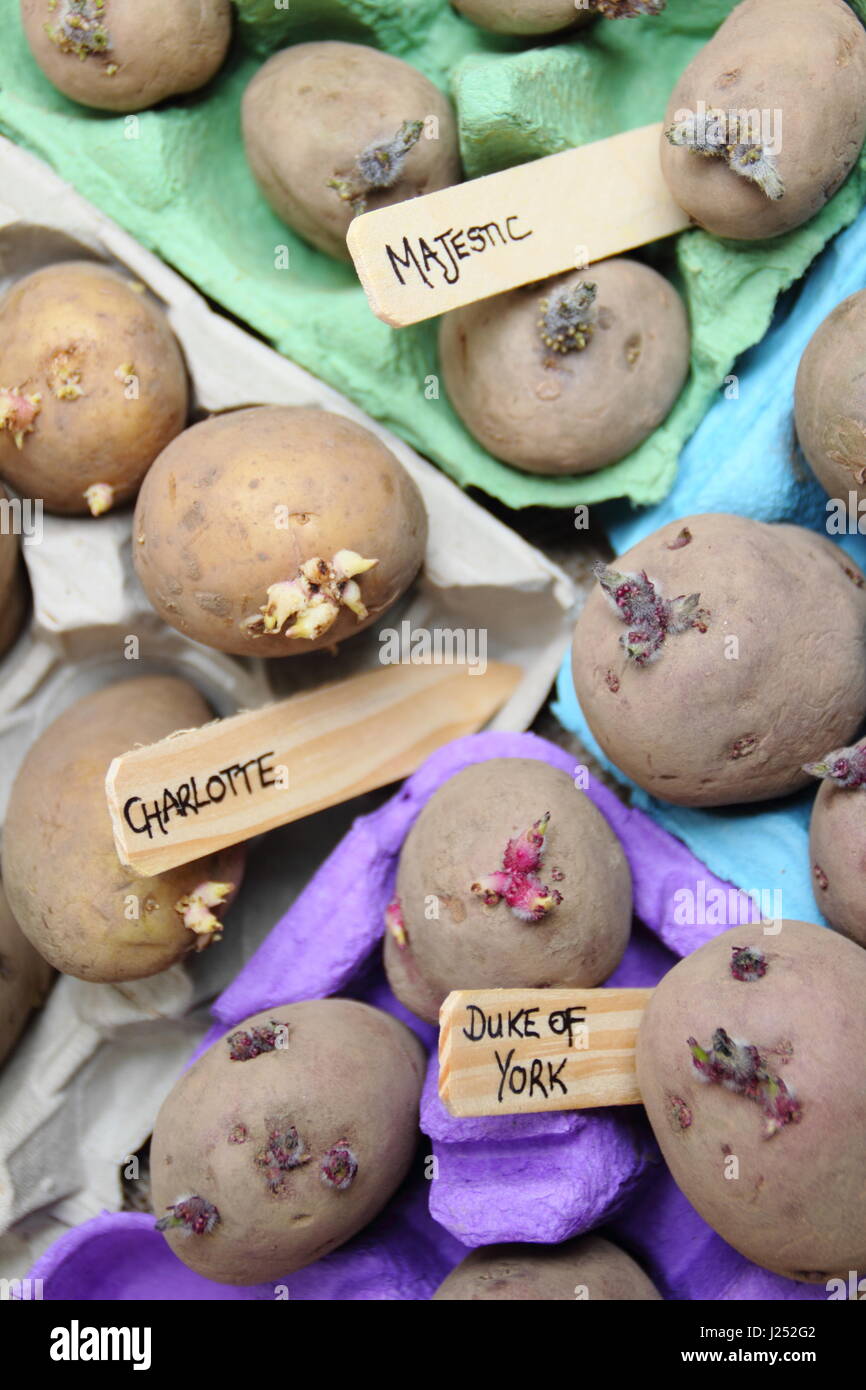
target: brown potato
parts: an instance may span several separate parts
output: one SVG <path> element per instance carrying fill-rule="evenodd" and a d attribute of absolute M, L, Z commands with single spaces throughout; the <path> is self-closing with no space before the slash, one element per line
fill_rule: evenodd
<path fill-rule="evenodd" d="M 617 461 L 641 443 L 665 418 L 683 386 L 689 367 L 690 334 L 685 307 L 674 287 L 654 270 L 634 260 L 614 258 L 573 273 L 473 303 L 443 316 L 440 332 L 440 357 L 448 396 L 469 431 L 492 455 L 527 472 L 552 475 L 587 473 Z M 549 309 L 556 317 L 561 295 L 585 284 L 597 287 L 597 298 L 588 311 L 591 333 L 585 346 L 563 350 L 549 346 Z"/>
<path fill-rule="evenodd" d="M 188 411 L 188 385 L 182 354 L 163 313 L 125 277 L 97 262 L 60 262 L 37 271 L 14 284 L 0 303 L 0 474 L 26 497 L 41 498 L 48 512 L 97 515 L 133 497 L 154 457 L 183 429 Z"/>
<path fill-rule="evenodd" d="M 853 495 L 855 520 L 858 515 L 856 504 L 866 498 L 866 390 L 860 365 L 866 352 L 866 290 L 845 298 L 825 319 L 812 337 L 801 358 L 795 385 L 795 418 L 798 439 L 807 460 L 830 497 L 841 500 L 847 511 Z"/>
<path fill-rule="evenodd" d="M 50 987 L 53 977 L 52 969 L 33 947 L 21 931 L 11 912 L 2 884 L 0 884 L 0 1066 L 11 1052 L 25 1026 L 31 1011 L 41 1005 Z"/>
<path fill-rule="evenodd" d="M 454 989 L 566 986 L 591 987 L 602 983 L 616 968 L 629 940 L 632 910 L 631 876 L 621 845 L 601 814 L 567 774 L 540 760 L 509 758 L 473 764 L 449 779 L 429 800 L 408 835 L 400 857 L 396 889 L 398 907 L 389 909 L 389 929 L 385 941 L 385 965 L 391 987 L 402 1003 L 419 1016 L 435 1022 L 445 996 Z"/>
<path fill-rule="evenodd" d="M 638 1265 L 625 1252 L 601 1237 L 591 1235 L 557 1246 L 497 1245 L 476 1249 L 455 1268 L 432 1296 L 433 1301 L 649 1301 L 660 1300 L 660 1294 Z"/>
<path fill-rule="evenodd" d="M 0 527 L 0 659 L 11 648 L 21 631 L 27 611 L 29 588 L 21 555 L 18 536 L 9 527 Z M 0 484 L 0 517 L 4 518 L 10 514 L 2 509 L 10 502 L 7 494 Z"/>
<path fill-rule="evenodd" d="M 231 37 L 232 15 L 230 0 L 68 0 L 66 0 L 21 0 L 22 23 L 33 57 L 47 78 L 65 95 L 81 104 L 113 112 L 135 112 L 202 87 L 217 73 L 225 58 Z"/>
<path fill-rule="evenodd" d="M 91 981 L 126 981 L 156 974 L 219 936 L 218 919 L 240 882 L 244 851 L 233 848 L 152 877 L 141 877 L 119 864 L 105 792 L 105 777 L 111 760 L 134 747 L 207 722 L 212 715 L 200 694 L 184 681 L 173 677 L 147 676 L 119 682 L 80 699 L 53 722 L 29 751 L 14 781 L 4 829 L 2 858 L 4 887 L 17 922 L 38 951 L 61 972 Z M 202 903 L 200 890 L 206 887 L 215 891 L 218 903 Z M 196 929 L 185 925 L 192 915 L 203 919 Z M 189 912 L 198 907 L 211 908 L 210 912 Z"/>
<path fill-rule="evenodd" d="M 248 161 L 261 190 L 279 217 L 313 245 L 333 256 L 350 260 L 344 238 L 356 211 L 375 210 L 458 183 L 461 177 L 455 118 L 449 101 L 425 76 L 402 60 L 363 45 L 331 41 L 295 45 L 275 55 L 260 69 L 245 92 L 242 109 L 243 133 Z M 405 124 L 415 124 L 401 137 Z"/>
<path fill-rule="evenodd" d="M 760 924 L 738 927 L 719 936 L 677 964 L 654 989 L 637 1039 L 637 1073 L 641 1095 L 663 1156 L 678 1186 L 708 1224 L 747 1258 L 790 1279 L 820 1283 L 853 1270 L 866 1271 L 866 1199 L 862 1171 L 866 1125 L 866 952 L 833 932 L 806 922 L 783 921 L 777 934 L 765 934 Z"/>
<path fill-rule="evenodd" d="M 611 572 L 637 588 L 631 619 L 596 585 L 574 630 L 573 671 L 576 694 L 595 738 L 618 768 L 645 790 L 669 802 L 689 806 L 716 806 L 767 799 L 796 791 L 810 782 L 802 766 L 854 737 L 866 713 L 866 579 L 842 551 L 826 538 L 796 526 L 767 524 L 731 515 L 705 514 L 669 523 L 611 563 Z M 644 571 L 652 591 L 640 579 Z"/>
<path fill-rule="evenodd" d="M 848 788 L 829 778 L 820 785 L 813 807 L 810 828 L 810 852 L 816 900 L 823 914 L 833 927 L 866 948 L 866 792 L 861 784 Z M 857 749 L 866 750 L 866 739 L 857 745 Z"/>
<path fill-rule="evenodd" d="M 455 9 L 478 26 L 493 32 L 514 35 L 542 35 L 585 23 L 594 16 L 589 7 L 590 0 L 581 5 L 573 0 L 452 0 Z"/>
<path fill-rule="evenodd" d="M 134 560 L 141 583 L 161 618 L 189 637 L 225 652 L 266 657 L 288 656 L 332 646 L 375 622 L 411 584 L 422 562 L 427 538 L 426 510 L 416 485 L 384 444 L 359 424 L 322 410 L 273 406 L 219 415 L 186 431 L 163 452 L 150 471 L 140 494 L 134 522 Z"/>
<path fill-rule="evenodd" d="M 173 1253 L 193 1270 L 222 1284 L 251 1284 L 280 1279 L 333 1251 L 367 1225 L 384 1207 L 409 1170 L 418 1135 L 418 1109 L 426 1058 L 415 1036 L 393 1017 L 363 1004 L 341 999 L 324 999 L 271 1008 L 253 1016 L 214 1045 L 179 1079 L 157 1116 L 151 1152 L 153 1206 Z"/>
<path fill-rule="evenodd" d="M 866 134 L 866 32 L 845 0 L 742 0 L 685 70 L 671 94 L 664 127 L 679 138 L 674 127 L 695 117 L 698 124 L 687 145 L 673 145 L 664 133 L 661 140 L 662 171 L 675 199 L 698 225 L 721 237 L 749 240 L 773 237 L 792 230 L 815 215 L 843 183 L 857 159 Z M 742 176 L 724 154 L 707 157 L 694 145 L 715 144 L 717 135 L 723 146 L 745 153 Z M 704 122 L 702 113 L 722 112 L 718 125 Z"/>

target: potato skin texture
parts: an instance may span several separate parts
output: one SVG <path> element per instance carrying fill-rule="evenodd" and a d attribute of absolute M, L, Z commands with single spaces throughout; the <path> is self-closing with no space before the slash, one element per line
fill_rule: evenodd
<path fill-rule="evenodd" d="M 678 111 L 697 111 L 702 100 L 707 109 L 782 111 L 782 140 L 776 163 L 786 191 L 779 200 L 771 200 L 753 183 L 729 168 L 723 158 L 704 156 L 661 139 L 661 168 L 674 198 L 698 225 L 720 237 L 747 240 L 770 238 L 792 230 L 815 215 L 844 181 L 858 157 L 866 132 L 866 33 L 845 0 L 742 0 L 683 73 L 672 94 L 665 117 L 665 128 L 672 124 Z"/>
<path fill-rule="evenodd" d="M 552 33 L 566 28 L 581 26 L 594 17 L 591 10 L 578 10 L 573 0 L 451 0 L 455 9 L 478 26 L 493 32 L 520 36 Z"/>
<path fill-rule="evenodd" d="M 14 918 L 1 883 L 0 885 L 0 1066 L 12 1051 L 32 1011 L 43 1003 L 53 979 L 53 971 L 25 937 Z"/>
<path fill-rule="evenodd" d="M 190 638 L 228 653 L 265 657 L 297 655 L 331 646 L 373 624 L 409 586 L 423 561 L 427 536 L 426 512 L 417 486 L 386 446 L 362 426 L 327 411 L 290 407 L 258 407 L 217 416 L 184 432 L 156 461 L 142 487 L 135 516 L 133 556 L 140 581 L 160 617 Z M 288 638 L 279 634 L 252 635 L 241 626 L 266 604 L 269 585 L 295 578 L 301 564 L 317 556 L 329 561 L 343 547 L 380 562 L 357 580 L 369 615 L 364 621 L 344 606 L 332 627 L 318 639 Z M 289 527 L 278 527 L 276 518 L 289 512 Z"/>
<path fill-rule="evenodd" d="M 409 1170 L 418 1137 L 418 1109 L 426 1062 L 422 1046 L 404 1024 L 377 1009 L 345 999 L 323 999 L 270 1008 L 239 1024 L 241 1030 L 276 1022 L 288 1024 L 287 1045 L 244 1061 L 232 1061 L 225 1037 L 213 1045 L 178 1081 L 157 1116 L 151 1151 L 153 1207 L 158 1218 L 182 1196 L 199 1195 L 217 1207 L 220 1219 L 212 1232 L 200 1235 L 168 1229 L 164 1236 L 179 1259 L 204 1276 L 224 1284 L 253 1284 L 282 1278 L 331 1252 L 367 1225 L 386 1204 Z M 295 1127 L 310 1161 L 276 1176 L 281 1187 L 274 1192 L 257 1160 L 267 1144 L 270 1118 L 284 1118 Z M 354 1179 L 343 1191 L 326 1185 L 319 1170 L 323 1156 L 340 1143 L 348 1143 L 358 1165 Z"/>
<path fill-rule="evenodd" d="M 844 789 L 828 779 L 821 782 L 814 802 L 810 826 L 810 859 L 813 869 L 813 889 L 817 903 L 826 919 L 835 929 L 861 946 L 866 948 L 866 793 L 861 789 Z"/>
<path fill-rule="evenodd" d="M 668 414 L 688 375 L 690 336 L 685 306 L 673 285 L 651 268 L 626 258 L 613 258 L 577 272 L 474 303 L 444 315 L 440 330 L 440 358 L 449 399 L 471 433 L 492 455 L 526 472 L 549 475 L 588 473 L 619 460 L 646 438 Z M 583 280 L 598 285 L 597 326 L 586 348 L 562 354 L 546 348 L 539 335 L 540 301 L 554 292 Z"/>
<path fill-rule="evenodd" d="M 577 1287 L 586 1286 L 589 1301 L 657 1301 L 662 1297 L 640 1267 L 624 1251 L 601 1237 L 591 1235 L 557 1246 L 539 1246 L 511 1244 L 482 1247 L 472 1252 L 454 1269 L 432 1296 L 432 1301 L 575 1301 Z"/>
<path fill-rule="evenodd" d="M 175 677 L 147 676 L 116 683 L 84 697 L 59 716 L 36 741 L 17 774 L 10 798 L 3 836 L 3 879 L 9 902 L 21 929 L 40 953 L 58 970 L 85 980 L 107 982 L 126 981 L 156 974 L 174 964 L 196 946 L 197 936 L 184 926 L 174 904 L 204 881 L 240 883 L 243 850 L 230 849 L 153 877 L 141 877 L 119 864 L 103 782 L 111 760 L 139 743 L 150 744 L 176 731 L 196 727 L 212 718 L 209 708 L 193 686 Z M 125 911 L 130 894 L 139 900 L 140 920 L 126 920 Z"/>
<path fill-rule="evenodd" d="M 429 800 L 408 835 L 399 862 L 396 889 L 409 942 L 401 949 L 389 931 L 385 941 L 385 966 L 392 989 L 404 1005 L 421 1017 L 435 1023 L 444 998 L 453 989 L 565 986 L 592 987 L 606 979 L 618 965 L 630 937 L 632 911 L 631 874 L 621 846 L 602 815 L 563 771 L 534 759 L 495 759 L 469 766 L 449 779 Z M 508 841 L 523 834 L 549 811 L 550 817 L 542 862 L 535 877 L 562 894 L 563 901 L 537 922 L 521 920 L 504 900 L 491 907 L 470 890 L 473 883 L 500 868 Z M 439 900 L 439 919 L 428 920 L 425 914 L 431 895 Z M 557 868 L 564 875 L 560 881 L 551 876 Z"/>
<path fill-rule="evenodd" d="M 597 584 L 589 596 L 575 629 L 572 664 L 576 694 L 595 737 L 618 768 L 645 790 L 665 801 L 688 806 L 719 806 L 779 797 L 811 783 L 802 765 L 852 741 L 866 712 L 866 581 L 846 555 L 830 541 L 800 527 L 768 524 L 726 514 L 704 514 L 671 522 L 611 563 L 616 572 L 636 574 L 644 569 L 664 598 L 697 593 L 710 615 L 705 633 L 694 629 L 668 636 L 656 659 L 641 668 L 628 658 L 619 642 L 627 627 Z M 737 659 L 726 656 L 730 638 L 738 639 Z M 687 544 L 671 549 L 685 530 L 692 536 Z"/>
<path fill-rule="evenodd" d="M 231 0 L 146 0 L 146 8 L 140 0 L 107 0 L 103 17 L 112 45 L 110 53 L 79 58 L 73 51 L 65 53 L 49 38 L 44 26 L 58 23 L 64 0 L 53 11 L 50 0 L 21 0 L 22 22 L 31 53 L 45 76 L 67 97 L 84 105 L 113 112 L 135 112 L 154 106 L 168 98 L 194 91 L 206 84 L 221 67 L 227 53 L 232 31 Z M 106 72 L 106 66 L 116 64 L 118 69 L 112 76 Z"/>
<path fill-rule="evenodd" d="M 18 539 L 11 531 L 0 531 L 0 659 L 12 647 L 22 629 L 28 604 L 29 587 L 25 575 L 25 570 Z M 8 493 L 0 485 L 0 501 L 8 500 Z"/>
<path fill-rule="evenodd" d="M 349 176 L 359 155 L 370 145 L 392 141 L 404 122 L 435 116 L 439 122 L 439 138 L 427 139 L 424 133 L 407 156 L 403 169 L 393 187 L 371 191 L 365 203 L 368 212 L 456 184 L 462 177 L 454 112 L 448 100 L 424 75 L 404 61 L 364 45 L 327 41 L 294 45 L 275 55 L 260 69 L 245 92 L 242 105 L 243 134 L 248 161 L 258 185 L 277 215 L 312 245 L 334 257 L 350 261 L 345 237 L 354 215 L 351 206 L 327 185 L 329 178 Z M 304 139 L 299 141 L 292 132 L 303 129 Z"/>
<path fill-rule="evenodd" d="M 186 370 L 180 350 L 164 314 L 143 295 L 135 292 L 125 277 L 97 262 L 61 262 L 41 269 L 14 284 L 0 303 L 0 388 L 42 396 L 32 432 L 26 434 L 19 450 L 9 430 L 0 430 L 0 474 L 26 497 L 42 498 L 48 511 L 64 514 L 88 514 L 85 489 L 101 482 L 113 487 L 115 507 L 134 496 L 153 459 L 185 426 L 189 402 Z M 74 399 L 59 399 L 57 370 L 79 374 L 82 394 Z M 131 365 L 138 381 L 139 399 L 126 399 L 124 382 L 114 373 Z"/>
<path fill-rule="evenodd" d="M 866 1197 L 863 1190 L 862 1161 L 866 1134 L 866 952 L 830 930 L 808 923 L 784 920 L 778 935 L 765 935 L 760 925 L 737 927 L 712 940 L 678 963 L 663 979 L 651 997 L 637 1037 L 637 1075 L 642 1098 L 662 1153 L 676 1183 L 708 1224 L 751 1261 L 789 1278 L 812 1283 L 866 1268 Z M 802 1105 L 801 1117 L 765 1139 L 762 1110 L 755 1101 L 703 1079 L 693 1066 L 688 1038 L 706 1047 L 720 1026 L 737 1042 L 758 1046 L 762 1056 L 775 1047 L 774 1068 Z M 732 949 L 751 946 L 764 953 L 767 969 L 762 978 L 747 983 L 732 977 Z M 724 1176 L 728 1154 L 739 1159 L 739 1179 Z M 688 1108 L 691 1122 L 682 1128 L 678 1101 Z"/>
<path fill-rule="evenodd" d="M 830 497 L 840 499 L 847 505 L 852 492 L 858 502 L 866 497 L 866 394 L 860 364 L 866 354 L 866 291 L 860 291 L 842 301 L 819 326 L 803 353 L 797 375 L 795 389 L 795 420 L 798 439 L 807 461 Z"/>

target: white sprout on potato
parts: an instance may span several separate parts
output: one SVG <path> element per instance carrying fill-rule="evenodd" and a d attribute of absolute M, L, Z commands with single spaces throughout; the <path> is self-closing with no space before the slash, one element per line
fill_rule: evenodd
<path fill-rule="evenodd" d="M 17 388 L 0 388 L 0 431 L 5 430 L 12 434 L 14 444 L 19 451 L 23 448 L 25 436 L 33 432 L 36 419 L 41 408 L 42 398 L 40 393 L 25 395 Z"/>
<path fill-rule="evenodd" d="M 597 285 L 579 279 L 574 285 L 559 290 L 554 294 L 541 300 L 539 306 L 541 316 L 538 321 L 538 329 L 542 341 L 550 350 L 563 354 L 573 351 L 583 351 L 587 346 L 594 332 L 595 308 Z"/>
<path fill-rule="evenodd" d="M 234 884 L 209 881 L 200 884 L 189 894 L 181 897 L 175 905 L 175 910 L 182 918 L 185 927 L 194 932 L 198 939 L 196 944 L 198 950 L 202 950 L 213 941 L 219 940 L 222 933 L 222 923 L 212 910 L 223 906 L 234 889 Z"/>
<path fill-rule="evenodd" d="M 272 584 L 267 591 L 267 601 L 257 614 L 245 620 L 242 626 L 252 636 L 283 634 L 287 638 L 317 640 L 333 627 L 343 607 L 350 609 L 360 622 L 368 617 L 368 610 L 362 599 L 361 590 L 356 578 L 378 564 L 378 560 L 366 558 L 354 551 L 344 549 L 337 552 L 330 562 L 318 556 L 305 562 L 293 579 Z"/>

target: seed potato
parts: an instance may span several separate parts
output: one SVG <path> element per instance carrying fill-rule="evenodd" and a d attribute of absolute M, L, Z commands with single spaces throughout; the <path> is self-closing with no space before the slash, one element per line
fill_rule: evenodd
<path fill-rule="evenodd" d="M 768 524 L 725 514 L 705 514 L 671 522 L 611 563 L 607 578 L 612 589 L 623 583 L 633 594 L 619 608 L 600 582 L 591 593 L 575 629 L 572 666 L 577 697 L 594 736 L 617 767 L 646 791 L 668 802 L 689 806 L 718 806 L 782 796 L 809 784 L 802 765 L 852 740 L 866 715 L 866 579 L 842 551 L 826 538 L 796 526 Z"/>
<path fill-rule="evenodd" d="M 862 784 L 846 787 L 828 778 L 821 783 L 813 807 L 810 828 L 810 857 L 815 897 L 823 915 L 834 929 L 866 948 L 866 795 Z M 856 745 L 861 763 L 866 763 L 866 740 Z"/>
<path fill-rule="evenodd" d="M 41 498 L 49 512 L 98 515 L 134 496 L 146 471 L 162 449 L 183 429 L 188 413 L 188 384 L 182 355 L 163 312 L 119 273 L 95 262 L 61 262 L 42 268 L 14 284 L 0 302 L 0 475 L 26 497 Z"/>
<path fill-rule="evenodd" d="M 856 504 L 866 498 L 866 390 L 860 365 L 866 352 L 866 290 L 844 299 L 819 326 L 806 348 L 798 370 L 795 389 L 795 417 L 798 440 L 813 471 L 830 497 L 839 499 L 849 508 L 851 494 Z"/>
<path fill-rule="evenodd" d="M 295 44 L 272 57 L 255 76 L 244 95 L 242 111 L 243 135 L 249 164 L 259 187 L 278 216 L 312 245 L 334 257 L 350 260 L 345 237 L 355 214 L 388 206 L 456 184 L 461 177 L 455 118 L 449 101 L 425 76 L 403 60 L 363 45 L 331 41 Z"/>
<path fill-rule="evenodd" d="M 31 747 L 13 783 L 3 835 L 2 876 L 10 907 L 23 932 L 43 957 L 61 972 L 91 981 L 126 981 L 156 974 L 218 936 L 219 917 L 240 883 L 243 850 L 231 849 L 149 878 L 122 867 L 116 854 L 104 783 L 110 761 L 138 744 L 150 744 L 180 729 L 196 727 L 212 717 L 198 691 L 175 677 L 147 676 L 117 683 L 81 698 L 54 721 Z"/>
<path fill-rule="evenodd" d="M 474 1250 L 449 1275 L 432 1296 L 433 1301 L 572 1301 L 586 1298 L 590 1303 L 601 1301 L 657 1301 L 661 1297 L 650 1280 L 630 1256 L 604 1238 L 591 1235 L 559 1246 L 497 1245 Z"/>
<path fill-rule="evenodd" d="M 541 35 L 584 24 L 594 16 L 588 7 L 581 8 L 572 0 L 452 0 L 455 9 L 481 28 L 497 33 L 521 36 Z"/>
<path fill-rule="evenodd" d="M 170 445 L 152 467 L 140 494 L 134 522 L 134 560 L 140 581 L 160 617 L 190 638 L 228 653 L 268 657 L 296 655 L 333 645 L 373 624 L 408 588 L 422 563 L 427 537 L 426 511 L 417 486 L 385 445 L 359 424 L 322 410 L 273 406 L 230 412 L 192 427 Z"/>
<path fill-rule="evenodd" d="M 22 23 L 33 57 L 46 77 L 66 96 L 86 106 L 114 112 L 136 112 L 156 105 L 164 100 L 197 90 L 208 82 L 222 66 L 231 39 L 232 11 L 230 0 L 68 0 L 66 0 L 21 0 Z"/>
<path fill-rule="evenodd" d="M 866 133 L 866 31 L 845 0 L 742 0 L 685 70 L 670 96 L 661 143 L 661 167 L 673 197 L 698 225 L 721 237 L 748 240 L 765 239 L 791 231 L 815 215 L 843 183 L 858 158 Z M 696 137 L 689 134 L 687 144 L 671 144 L 692 117 L 698 119 L 697 144 L 720 140 L 723 153 L 707 155 L 694 147 Z M 704 125 L 700 113 L 722 112 L 720 125 Z"/>
<path fill-rule="evenodd" d="M 386 1204 L 408 1172 L 416 1145 L 419 1102 L 426 1061 L 422 1047 L 406 1027 L 387 1014 L 363 1004 L 341 999 L 325 999 L 276 1007 L 253 1016 L 207 1050 L 179 1080 L 157 1116 L 151 1151 L 152 1204 L 174 1254 L 192 1269 L 222 1284 L 251 1284 L 279 1279 L 332 1252 L 368 1224 Z"/>
<path fill-rule="evenodd" d="M 32 1010 L 40 1006 L 48 993 L 53 977 L 51 968 L 30 943 L 21 931 L 11 912 L 5 893 L 0 883 L 0 1066 L 12 1051 Z"/>
<path fill-rule="evenodd" d="M 820 1283 L 853 1270 L 866 1271 L 866 1193 L 861 1170 L 866 1138 L 866 951 L 830 930 L 803 922 L 783 921 L 777 934 L 766 934 L 760 925 L 737 927 L 706 944 L 674 966 L 653 992 L 637 1036 L 637 1073 L 641 1095 L 665 1161 L 687 1199 L 715 1231 L 750 1260 L 791 1279 Z"/>
<path fill-rule="evenodd" d="M 385 942 L 385 966 L 392 989 L 406 1007 L 433 1023 L 450 990 L 560 986 L 589 987 L 602 983 L 616 968 L 630 938 L 632 908 L 631 875 L 620 844 L 600 812 L 564 772 L 534 759 L 495 759 L 469 766 L 449 779 L 430 799 L 410 831 L 400 857 L 396 888 L 397 907 L 391 906 Z"/>
<path fill-rule="evenodd" d="M 440 330 L 440 357 L 448 397 L 469 431 L 494 456 L 527 472 L 550 475 L 587 473 L 617 461 L 638 445 L 666 418 L 688 375 L 690 340 L 688 321 L 681 297 L 667 280 L 646 265 L 624 258 L 613 258 L 577 272 L 480 301 L 444 315 Z M 588 285 L 598 291 L 578 329 L 572 324 L 574 295 Z"/>

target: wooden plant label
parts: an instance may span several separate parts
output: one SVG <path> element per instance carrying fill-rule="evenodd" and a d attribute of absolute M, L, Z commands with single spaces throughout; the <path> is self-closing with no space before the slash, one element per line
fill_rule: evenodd
<path fill-rule="evenodd" d="M 346 241 L 374 314 L 395 327 L 412 324 L 475 301 L 597 261 L 680 231 L 690 220 L 673 199 L 662 176 L 658 151 L 662 126 L 659 122 L 362 215 L 351 223 Z"/>
<path fill-rule="evenodd" d="M 513 693 L 522 675 L 518 667 L 489 661 L 483 673 L 462 665 L 389 666 L 295 695 L 271 706 L 227 718 L 126 753 L 110 763 L 105 788 L 120 862 L 144 875 L 157 874 L 409 775 L 439 746 L 481 728 Z"/>
<path fill-rule="evenodd" d="M 458 1117 L 562 1110 L 640 1103 L 635 1068 L 636 1035 L 652 989 L 589 989 L 548 988 L 451 992 L 440 1010 L 439 1094 L 449 1112 Z"/>

